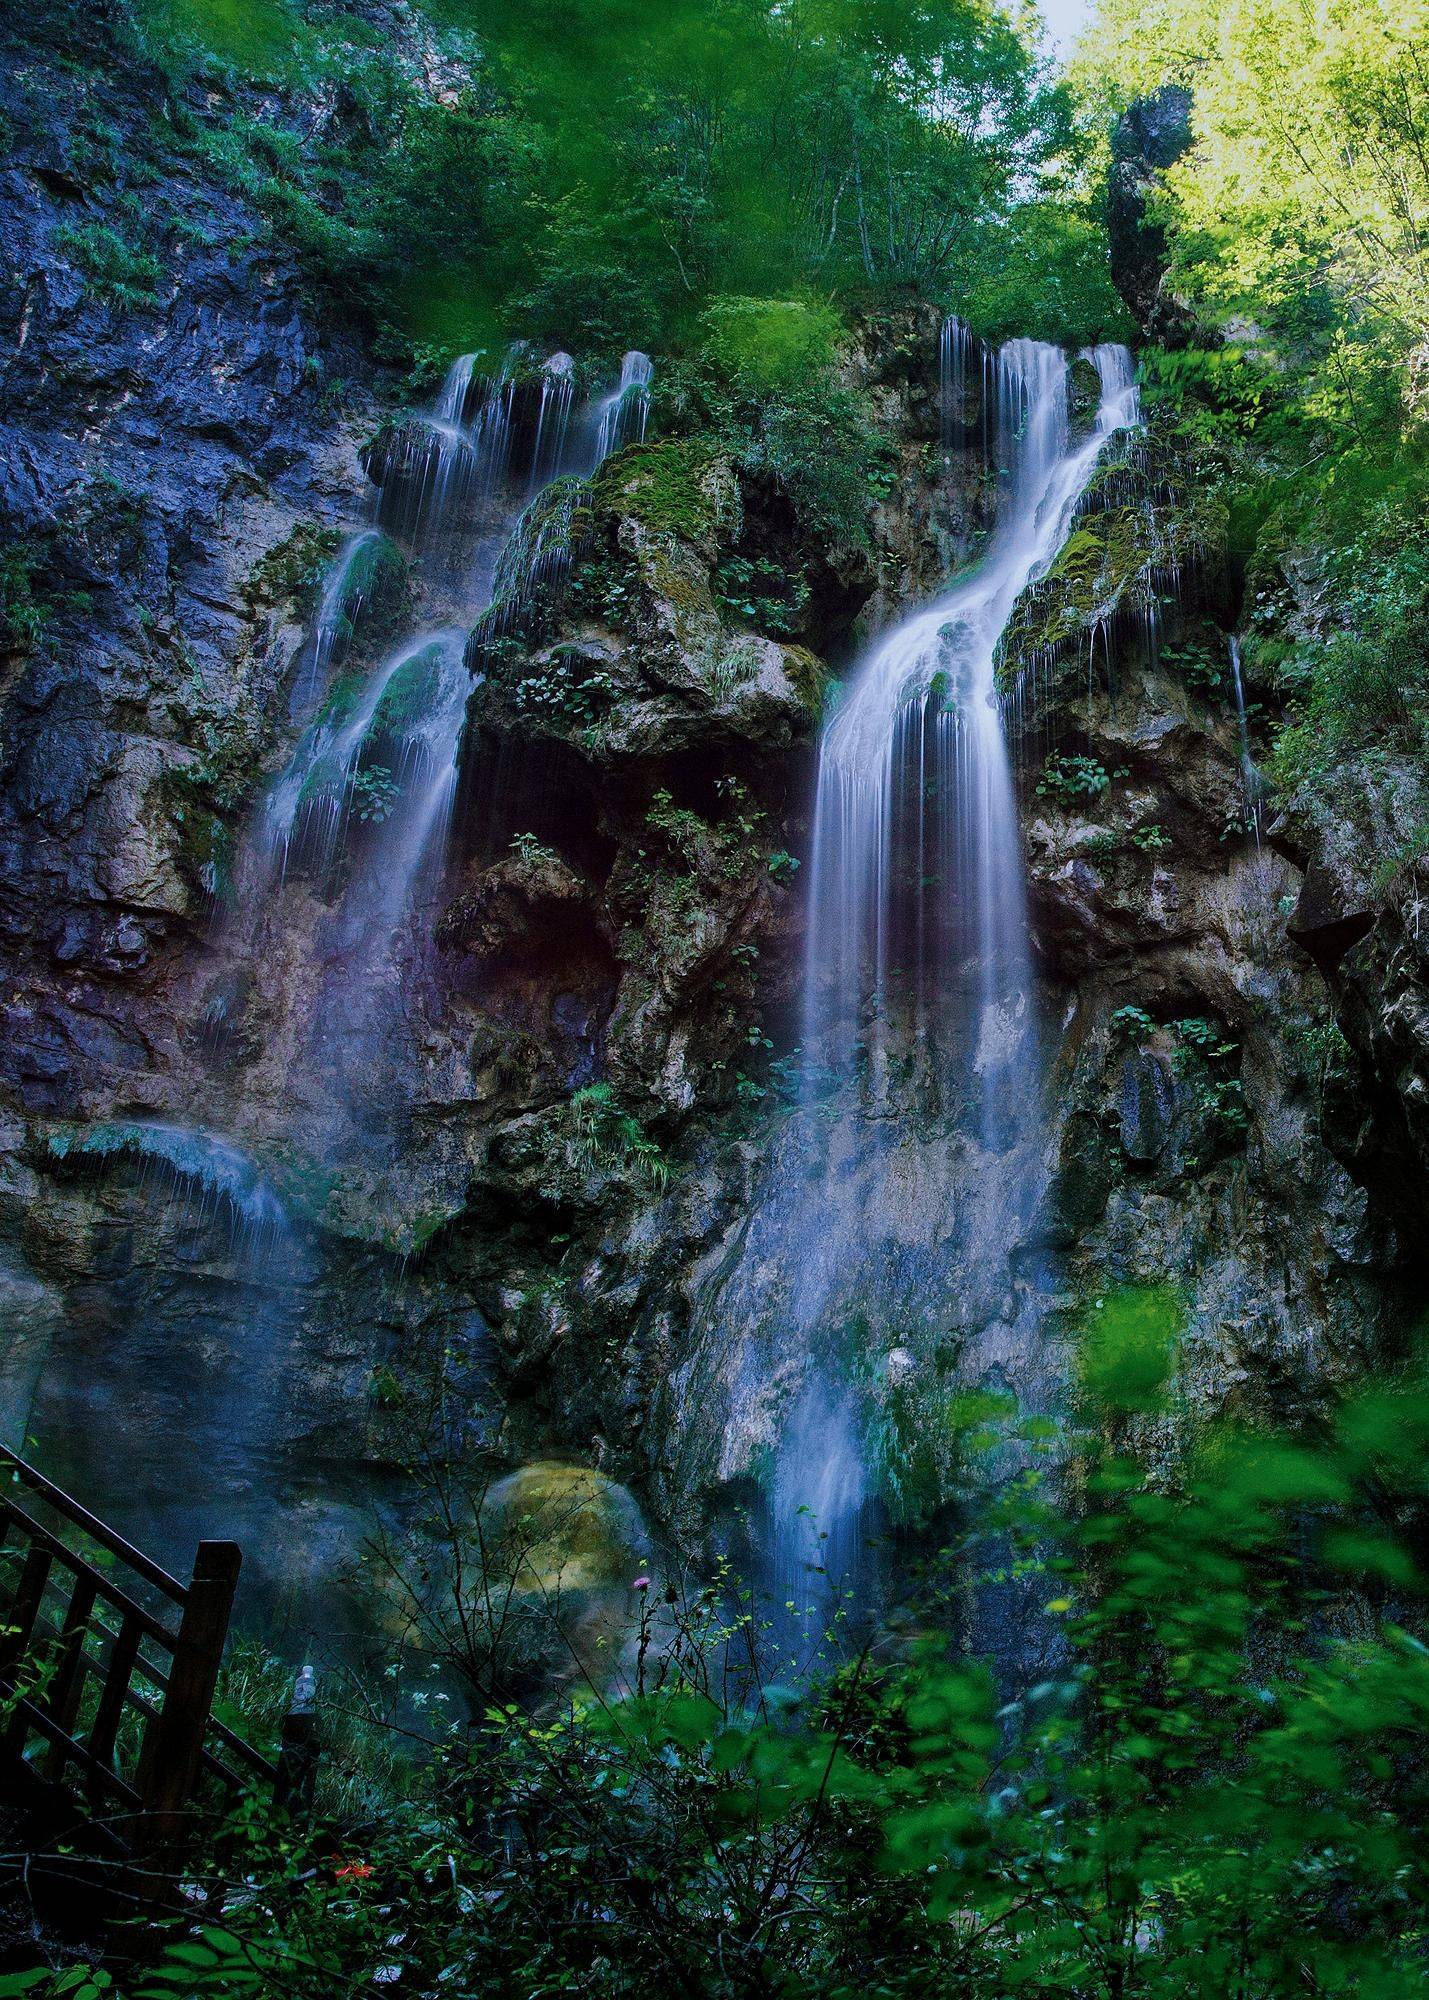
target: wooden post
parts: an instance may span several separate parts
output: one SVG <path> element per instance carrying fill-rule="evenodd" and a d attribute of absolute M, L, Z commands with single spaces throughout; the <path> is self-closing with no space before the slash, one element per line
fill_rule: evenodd
<path fill-rule="evenodd" d="M 295 1816 L 306 1811 L 311 1805 L 320 1745 L 317 1732 L 316 1677 L 312 1666 L 304 1666 L 297 1677 L 289 1709 L 283 1720 L 277 1778 L 274 1789 L 274 1806 Z"/>
<path fill-rule="evenodd" d="M 141 1787 L 146 1811 L 156 1816 L 152 1834 L 160 1847 L 175 1841 L 179 1830 L 178 1816 L 188 1804 L 194 1790 L 241 1562 L 240 1546 L 230 1541 L 206 1541 L 199 1543 L 191 1582 L 187 1591 L 162 1709 L 146 1740 Z"/>

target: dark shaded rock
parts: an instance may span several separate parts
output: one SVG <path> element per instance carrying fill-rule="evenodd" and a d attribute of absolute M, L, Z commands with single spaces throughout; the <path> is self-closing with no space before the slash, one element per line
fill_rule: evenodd
<path fill-rule="evenodd" d="M 1289 934 L 1326 974 L 1334 970 L 1348 952 L 1372 930 L 1376 915 L 1365 899 L 1357 895 L 1320 860 L 1310 861 L 1295 908 L 1286 926 Z"/>
<path fill-rule="evenodd" d="M 538 848 L 496 863 L 479 877 L 471 890 L 451 904 L 438 927 L 438 941 L 447 948 L 464 951 L 477 960 L 505 956 L 556 956 L 569 945 L 571 929 L 583 912 L 589 925 L 590 913 L 587 887 L 557 854 Z"/>
<path fill-rule="evenodd" d="M 1160 1156 L 1170 1140 L 1175 1111 L 1175 1087 L 1170 1065 L 1161 1057 L 1143 1049 L 1127 1054 L 1121 1065 L 1118 1107 L 1121 1145 L 1128 1159 L 1139 1164 L 1150 1164 Z"/>
<path fill-rule="evenodd" d="M 1183 155 L 1192 144 L 1191 93 L 1180 86 L 1169 85 L 1131 105 L 1114 131 L 1108 185 L 1108 226 L 1111 273 L 1115 284 L 1146 337 L 1165 340 L 1183 337 L 1190 323 L 1188 313 L 1165 289 L 1166 239 L 1163 227 L 1147 219 L 1158 175 Z"/>

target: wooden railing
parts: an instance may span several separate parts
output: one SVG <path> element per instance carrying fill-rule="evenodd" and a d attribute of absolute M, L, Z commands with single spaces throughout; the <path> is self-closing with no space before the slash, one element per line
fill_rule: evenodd
<path fill-rule="evenodd" d="M 281 1759 L 267 1759 L 212 1713 L 213 1703 L 241 1560 L 240 1547 L 231 1541 L 200 1541 L 189 1582 L 180 1582 L 11 1451 L 0 1446 L 0 1759 L 42 1784 L 65 1789 L 90 1817 L 121 1828 L 125 1846 L 148 1852 L 181 1844 L 184 1828 L 256 1788 L 285 1805 L 302 1789 L 312 1727 L 300 1711 L 287 1719 Z"/>

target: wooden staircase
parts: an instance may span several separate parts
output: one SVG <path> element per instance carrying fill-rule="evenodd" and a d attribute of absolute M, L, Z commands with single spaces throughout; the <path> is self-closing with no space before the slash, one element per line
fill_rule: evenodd
<path fill-rule="evenodd" d="M 237 1543 L 200 1541 L 189 1582 L 180 1582 L 8 1448 L 0 1446 L 0 1783 L 8 1796 L 57 1798 L 73 1811 L 75 1825 L 102 1828 L 107 1841 L 151 1869 L 174 1865 L 198 1828 L 216 1825 L 235 1804 L 256 1793 L 276 1809 L 295 1808 L 307 1797 L 316 1746 L 309 1671 L 299 1678 L 300 1695 L 283 1725 L 282 1750 L 276 1761 L 260 1753 L 212 1712 L 241 1559 Z"/>

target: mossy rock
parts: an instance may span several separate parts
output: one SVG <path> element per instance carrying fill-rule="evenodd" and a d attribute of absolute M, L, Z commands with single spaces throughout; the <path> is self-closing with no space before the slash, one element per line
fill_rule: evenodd
<path fill-rule="evenodd" d="M 286 537 L 267 551 L 255 564 L 242 589 L 249 603 L 276 603 L 287 600 L 304 616 L 316 606 L 325 578 L 340 545 L 338 532 L 310 520 L 297 523 Z"/>
<path fill-rule="evenodd" d="M 1068 400 L 1070 421 L 1074 433 L 1079 435 L 1087 432 L 1095 422 L 1101 402 L 1101 379 L 1094 362 L 1087 355 L 1077 355 L 1068 366 Z"/>
<path fill-rule="evenodd" d="M 445 656 L 441 643 L 433 642 L 402 662 L 391 675 L 375 710 L 364 742 L 370 744 L 385 736 L 402 738 L 411 734 L 438 701 Z"/>
<path fill-rule="evenodd" d="M 626 1489 L 592 1468 L 555 1461 L 534 1461 L 499 1481 L 489 1490 L 481 1511 L 483 1542 L 490 1554 L 489 1567 L 510 1580 L 517 1594 L 542 1598 L 623 1587 L 633 1582 L 642 1528 L 638 1508 Z"/>
<path fill-rule="evenodd" d="M 359 641 L 379 641 L 394 632 L 408 610 L 410 599 L 410 571 L 404 555 L 387 536 L 375 530 L 359 539 L 348 561 L 339 585 L 338 604 L 339 627 L 334 636 L 334 647 L 341 655 Z"/>
<path fill-rule="evenodd" d="M 345 669 L 333 682 L 314 719 L 313 728 L 336 730 L 340 729 L 359 702 L 368 678 L 367 674 L 359 667 Z"/>
<path fill-rule="evenodd" d="M 828 668 L 820 658 L 806 647 L 785 645 L 782 649 L 784 669 L 786 676 L 809 713 L 817 717 L 822 711 L 830 676 Z"/>
<path fill-rule="evenodd" d="M 1172 461 L 1163 442 L 1132 437 L 1111 444 L 1087 487 L 1067 540 L 1043 578 L 1023 593 L 999 648 L 998 680 L 1006 687 L 1028 664 L 1080 653 L 1087 636 L 1128 612 L 1145 613 L 1174 574 L 1194 571 L 1224 536 L 1224 517 L 1193 483 L 1193 467 Z"/>
<path fill-rule="evenodd" d="M 315 762 L 303 783 L 297 802 L 297 809 L 300 814 L 321 802 L 341 799 L 349 783 L 349 767 L 343 760 L 333 756 L 325 756 Z"/>
<path fill-rule="evenodd" d="M 360 454 L 364 471 L 375 485 L 382 488 L 394 475 L 399 479 L 409 476 L 425 464 L 437 448 L 438 434 L 431 420 L 419 411 L 403 411 L 385 418 Z"/>
<path fill-rule="evenodd" d="M 594 500 L 600 510 L 633 519 L 654 532 L 688 542 L 709 555 L 738 532 L 741 511 L 737 484 L 729 458 L 712 442 L 697 439 L 669 440 L 629 447 L 608 461 L 598 474 L 594 489 Z"/>

